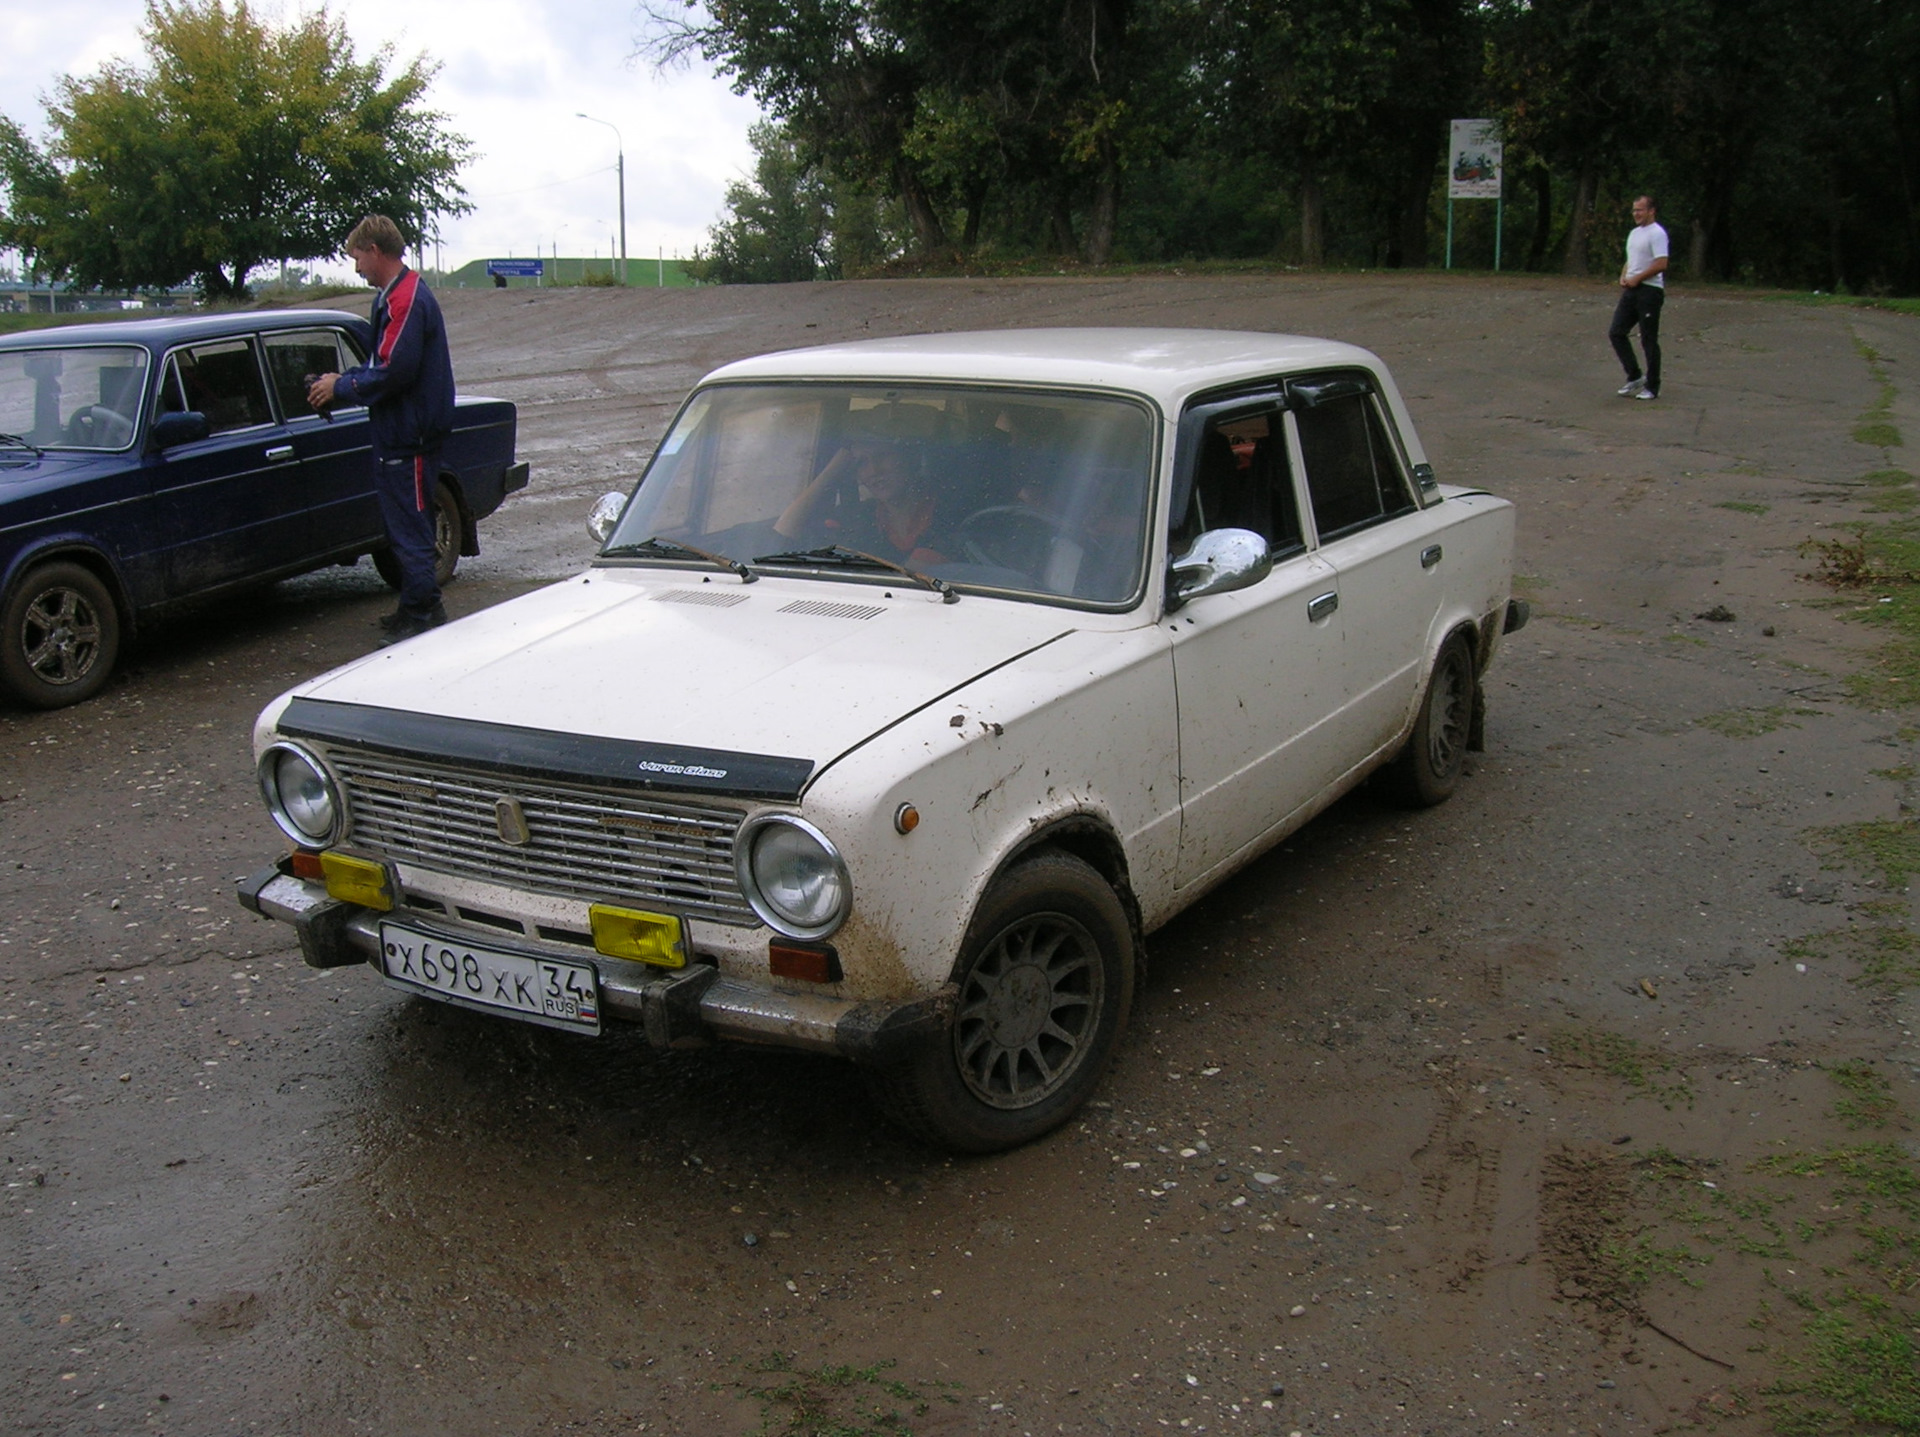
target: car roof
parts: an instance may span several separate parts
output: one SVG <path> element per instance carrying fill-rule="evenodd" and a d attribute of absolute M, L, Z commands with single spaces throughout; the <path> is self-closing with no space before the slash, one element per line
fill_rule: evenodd
<path fill-rule="evenodd" d="M 728 364 L 707 376 L 708 382 L 772 379 L 955 380 L 1111 389 L 1149 395 L 1173 411 L 1193 394 L 1293 371 L 1357 366 L 1383 374 L 1381 362 L 1367 350 L 1337 341 L 1277 333 L 1191 329 L 1083 328 L 959 332 L 869 340 L 774 353 Z"/>
<path fill-rule="evenodd" d="M 157 352 L 185 342 L 272 330 L 310 327 L 317 324 L 342 325 L 364 329 L 366 320 L 343 311 L 292 309 L 183 315 L 63 326 L 23 331 L 0 338 L 0 351 L 135 343 Z"/>

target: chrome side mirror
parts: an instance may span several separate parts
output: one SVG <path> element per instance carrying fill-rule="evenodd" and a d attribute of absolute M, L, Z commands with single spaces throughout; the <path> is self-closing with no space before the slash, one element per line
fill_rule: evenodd
<path fill-rule="evenodd" d="M 1197 597 L 1247 588 L 1262 581 L 1271 572 L 1273 560 L 1267 540 L 1251 530 L 1229 528 L 1209 531 L 1200 535 L 1186 554 L 1171 561 L 1166 607 L 1169 613 Z"/>
<path fill-rule="evenodd" d="M 609 492 L 602 495 L 594 504 L 586 522 L 587 531 L 598 544 L 604 545 L 618 521 L 627 501 L 627 495 L 620 492 Z"/>

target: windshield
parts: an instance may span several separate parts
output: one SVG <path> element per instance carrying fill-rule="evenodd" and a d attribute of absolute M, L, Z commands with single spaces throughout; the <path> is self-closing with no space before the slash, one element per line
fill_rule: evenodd
<path fill-rule="evenodd" d="M 14 434 L 43 449 L 122 450 L 132 444 L 145 389 L 148 353 L 138 346 L 101 346 L 81 348 L 49 348 L 0 351 L 0 433 Z"/>
<path fill-rule="evenodd" d="M 956 588 L 994 590 L 1094 605 L 1122 605 L 1137 593 L 1143 571 L 1155 425 L 1145 405 L 1121 398 L 957 386 L 796 383 L 717 386 L 697 394 L 668 435 L 603 552 L 603 558 L 701 563 L 691 550 L 750 565 L 755 571 L 863 573 L 897 584 L 901 567 Z"/>

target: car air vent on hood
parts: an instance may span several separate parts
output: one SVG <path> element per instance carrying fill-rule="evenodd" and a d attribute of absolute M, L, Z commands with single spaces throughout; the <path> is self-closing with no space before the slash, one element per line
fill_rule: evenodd
<path fill-rule="evenodd" d="M 818 600 L 797 600 L 780 607 L 779 613 L 863 620 L 870 619 L 886 612 L 885 607 Z"/>
<path fill-rule="evenodd" d="M 748 597 L 744 594 L 698 590 L 666 590 L 656 596 L 657 601 L 716 607 L 730 607 L 747 601 Z"/>

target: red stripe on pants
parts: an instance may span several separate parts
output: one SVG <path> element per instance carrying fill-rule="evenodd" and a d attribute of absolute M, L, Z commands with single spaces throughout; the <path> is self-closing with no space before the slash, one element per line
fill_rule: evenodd
<path fill-rule="evenodd" d="M 414 461 L 414 472 L 416 491 L 416 506 L 417 512 L 426 512 L 426 498 L 424 488 L 424 457 L 416 455 Z"/>

